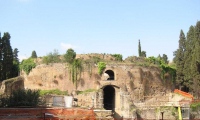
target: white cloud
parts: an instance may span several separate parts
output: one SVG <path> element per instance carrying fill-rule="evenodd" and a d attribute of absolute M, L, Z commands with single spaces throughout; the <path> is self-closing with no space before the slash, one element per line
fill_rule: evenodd
<path fill-rule="evenodd" d="M 62 43 L 60 45 L 63 50 L 68 50 L 70 48 L 74 49 L 78 48 L 78 47 L 70 44 Z"/>

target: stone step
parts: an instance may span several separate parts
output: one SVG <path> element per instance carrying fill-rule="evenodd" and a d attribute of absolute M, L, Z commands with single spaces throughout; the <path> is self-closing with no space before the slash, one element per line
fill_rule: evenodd
<path fill-rule="evenodd" d="M 97 120 L 100 119 L 113 120 L 114 120 L 113 115 L 113 114 L 112 110 L 107 110 L 95 109 L 94 111 L 96 116 L 95 116 Z"/>

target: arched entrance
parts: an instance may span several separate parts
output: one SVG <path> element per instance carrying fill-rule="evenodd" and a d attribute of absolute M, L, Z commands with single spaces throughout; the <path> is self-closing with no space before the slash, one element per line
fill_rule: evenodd
<path fill-rule="evenodd" d="M 103 105 L 104 103 L 104 108 L 107 110 L 114 110 L 115 106 L 115 90 L 113 86 L 109 85 L 107 86 L 105 86 L 103 90 L 104 96 Z"/>
<path fill-rule="evenodd" d="M 108 70 L 104 72 L 107 74 L 108 74 L 109 78 L 106 80 L 114 80 L 115 79 L 114 72 L 112 70 Z"/>

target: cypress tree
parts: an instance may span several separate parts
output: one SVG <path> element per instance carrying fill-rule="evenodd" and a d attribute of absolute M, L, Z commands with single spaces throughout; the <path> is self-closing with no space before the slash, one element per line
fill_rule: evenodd
<path fill-rule="evenodd" d="M 194 26 L 190 26 L 189 30 L 187 34 L 187 38 L 185 44 L 184 60 L 185 60 L 183 72 L 184 72 L 184 86 L 188 87 L 191 92 L 193 87 L 192 86 L 193 79 L 192 81 L 194 74 L 195 71 L 194 68 L 195 65 L 192 58 L 194 52 L 193 49 L 195 44 L 194 43 Z"/>
<path fill-rule="evenodd" d="M 140 58 L 142 55 L 141 46 L 140 41 L 139 39 L 138 48 L 138 54 Z"/>
<path fill-rule="evenodd" d="M 33 51 L 32 52 L 31 58 L 37 58 L 37 55 L 35 50 Z"/>
<path fill-rule="evenodd" d="M 13 62 L 12 73 L 12 77 L 14 77 L 18 76 L 19 70 L 19 65 L 18 52 L 19 52 L 17 48 L 15 48 L 13 52 Z"/>
<path fill-rule="evenodd" d="M 195 95 L 200 96 L 200 51 L 199 53 L 200 49 L 200 22 L 199 20 L 196 24 L 195 28 L 194 39 L 195 40 L 194 43 L 195 43 L 193 56 L 192 57 L 194 66 L 195 64 L 194 68 L 195 72 L 194 70 L 193 81 L 193 86 L 194 90 L 193 91 Z"/>
<path fill-rule="evenodd" d="M 7 31 L 2 38 L 2 58 L 3 56 L 2 65 L 3 63 L 2 68 L 2 80 L 4 80 L 12 77 L 12 72 L 13 60 L 13 56 L 12 47 L 10 45 L 10 38 L 11 38 L 9 33 Z"/>
<path fill-rule="evenodd" d="M 185 43 L 186 40 L 184 32 L 181 30 L 179 38 L 179 47 L 176 52 L 176 57 L 175 55 L 176 59 L 175 57 L 176 61 L 175 62 L 177 69 L 177 74 L 176 72 L 177 76 L 176 81 L 177 87 L 178 85 L 180 90 L 181 89 L 185 86 L 183 86 L 184 82 L 184 72 L 183 74 L 184 65 L 185 61 L 184 63 L 184 59 Z"/>

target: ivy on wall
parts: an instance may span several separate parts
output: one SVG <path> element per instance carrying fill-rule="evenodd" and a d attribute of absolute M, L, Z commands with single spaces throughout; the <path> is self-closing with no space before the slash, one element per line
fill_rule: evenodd
<path fill-rule="evenodd" d="M 106 63 L 102 62 L 98 62 L 98 73 L 101 75 L 103 71 L 106 67 Z"/>

